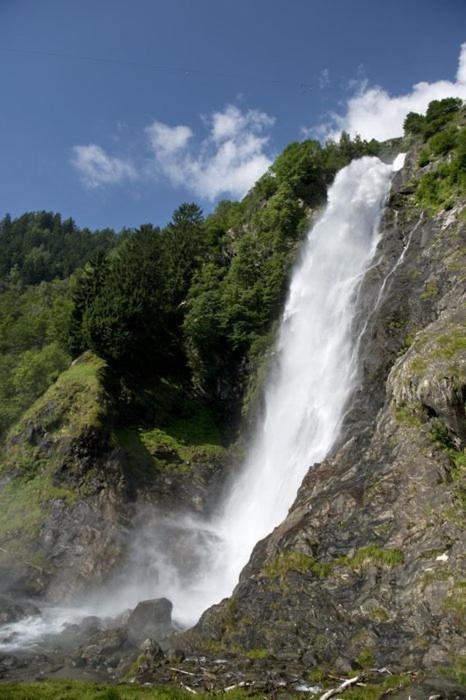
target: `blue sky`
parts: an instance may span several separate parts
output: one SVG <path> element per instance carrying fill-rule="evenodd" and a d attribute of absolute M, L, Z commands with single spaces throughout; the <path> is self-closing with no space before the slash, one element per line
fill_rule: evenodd
<path fill-rule="evenodd" d="M 398 134 L 404 114 L 412 108 L 424 109 L 429 99 L 455 93 L 466 99 L 466 48 L 459 54 L 466 37 L 466 2 L 459 0 L 132 0 L 0 0 L 1 47 L 0 52 L 0 214 L 18 215 L 27 210 L 50 209 L 72 217 L 82 226 L 135 226 L 148 221 L 164 225 L 179 202 L 196 200 L 208 212 L 219 198 L 239 197 L 288 142 L 310 135 L 328 136 L 344 128 L 367 137 L 387 137 Z"/>

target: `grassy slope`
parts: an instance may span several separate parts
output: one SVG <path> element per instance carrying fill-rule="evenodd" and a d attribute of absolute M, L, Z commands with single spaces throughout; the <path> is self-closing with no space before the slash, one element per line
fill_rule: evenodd
<path fill-rule="evenodd" d="M 104 395 L 101 383 L 101 373 L 104 367 L 103 361 L 89 354 L 62 374 L 43 396 L 38 399 L 9 433 L 5 450 L 0 457 L 0 480 L 4 481 L 0 492 L 0 563 L 13 555 L 36 566 L 42 566 L 44 562 L 37 561 L 37 555 L 29 551 L 28 544 L 34 542 L 48 512 L 52 499 L 62 499 L 73 503 L 80 495 L 67 487 L 54 485 L 52 480 L 58 454 L 55 449 L 61 441 L 68 441 L 80 434 L 84 429 L 100 425 Z M 52 457 L 45 459 L 43 450 L 26 438 L 29 426 L 34 426 L 53 448 Z"/>

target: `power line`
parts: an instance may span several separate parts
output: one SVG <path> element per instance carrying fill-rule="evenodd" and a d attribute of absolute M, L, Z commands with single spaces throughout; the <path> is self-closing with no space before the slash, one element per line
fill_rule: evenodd
<path fill-rule="evenodd" d="M 314 89 L 310 83 L 303 81 L 299 81 L 278 79 L 250 74 L 243 74 L 234 72 L 212 71 L 195 68 L 187 68 L 170 65 L 162 65 L 126 59 L 66 53 L 66 52 L 35 49 L 4 47 L 0 47 L 0 51 L 15 54 L 44 56 L 74 61 L 80 61 L 107 64 L 131 66 L 137 68 L 142 68 L 162 72 L 170 72 L 183 75 L 187 78 L 194 76 L 203 76 L 220 79 L 231 78 L 235 79 L 248 80 L 276 85 L 286 85 L 290 87 L 298 88 L 303 94 Z"/>

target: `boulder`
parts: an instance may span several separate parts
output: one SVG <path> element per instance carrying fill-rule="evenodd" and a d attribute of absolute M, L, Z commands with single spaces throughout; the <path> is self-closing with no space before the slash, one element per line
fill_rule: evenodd
<path fill-rule="evenodd" d="M 140 602 L 131 614 L 127 623 L 127 631 L 128 639 L 134 644 L 138 645 L 148 639 L 159 640 L 164 638 L 173 629 L 171 620 L 172 604 L 168 599 L 164 598 L 153 599 Z"/>

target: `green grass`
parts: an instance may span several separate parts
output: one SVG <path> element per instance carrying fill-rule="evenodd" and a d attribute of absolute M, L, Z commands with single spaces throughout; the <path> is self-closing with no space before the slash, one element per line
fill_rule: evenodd
<path fill-rule="evenodd" d="M 440 335 L 436 340 L 436 347 L 432 353 L 432 356 L 437 359 L 452 359 L 462 352 L 466 352 L 466 334 L 464 329 L 455 329 L 449 334 Z"/>
<path fill-rule="evenodd" d="M 460 622 L 464 625 L 466 620 L 466 581 L 458 581 L 453 588 L 447 595 L 444 600 L 443 605 L 446 611 L 448 611 L 456 616 Z"/>
<path fill-rule="evenodd" d="M 371 544 L 357 550 L 353 556 L 341 556 L 329 562 L 321 562 L 306 554 L 295 551 L 282 553 L 264 567 L 263 572 L 266 577 L 284 579 L 290 571 L 311 575 L 317 578 L 325 578 L 331 576 L 336 567 L 341 566 L 356 570 L 360 570 L 372 565 L 376 565 L 385 568 L 392 568 L 404 563 L 404 556 L 401 550 L 393 548 L 384 548 Z"/>
<path fill-rule="evenodd" d="M 437 285 L 435 281 L 431 281 L 426 284 L 424 291 L 418 296 L 422 300 L 431 300 L 438 296 L 438 289 Z"/>
<path fill-rule="evenodd" d="M 274 560 L 266 565 L 263 570 L 265 575 L 270 578 L 283 578 L 287 575 L 289 571 L 295 571 L 304 574 L 311 574 L 318 578 L 324 578 L 331 572 L 332 564 L 320 562 L 316 560 L 312 557 L 301 552 L 293 551 L 279 554 Z"/>
<path fill-rule="evenodd" d="M 401 564 L 404 562 L 404 556 L 401 550 L 393 548 L 382 548 L 376 545 L 371 544 L 357 550 L 355 554 L 350 558 L 346 558 L 346 562 L 351 568 L 356 569 L 362 568 L 374 564 L 383 567 L 392 568 Z"/>
<path fill-rule="evenodd" d="M 409 676 L 399 675 L 390 675 L 379 683 L 373 683 L 360 687 L 352 687 L 346 690 L 341 696 L 346 700 L 379 700 L 385 696 L 390 697 L 389 693 L 394 691 L 396 689 L 405 687 L 411 682 Z"/>
<path fill-rule="evenodd" d="M 264 659 L 268 658 L 269 654 L 268 650 L 264 648 L 256 648 L 254 649 L 248 650 L 245 654 L 246 657 L 255 660 L 260 659 Z"/>
<path fill-rule="evenodd" d="M 104 361 L 91 353 L 85 353 L 79 362 L 73 365 L 59 376 L 57 380 L 23 415 L 19 422 L 11 429 L 9 438 L 20 436 L 30 422 L 38 423 L 43 429 L 53 433 L 58 437 L 67 436 L 72 437 L 78 435 L 87 427 L 98 427 L 101 423 L 103 401 L 105 396 L 102 383 L 102 376 L 106 365 Z"/>
<path fill-rule="evenodd" d="M 461 654 L 463 655 L 452 657 L 448 666 L 442 667 L 440 668 L 440 672 L 445 676 L 454 680 L 458 682 L 466 687 L 466 653 Z"/>
<path fill-rule="evenodd" d="M 62 373 L 55 383 L 33 405 L 10 432 L 6 446 L 0 458 L 0 471 L 11 477 L 0 490 L 0 539 L 2 546 L 0 553 L 0 562 L 12 558 L 39 566 L 31 546 L 38 534 L 49 512 L 53 501 L 59 499 L 72 503 L 80 496 L 75 489 L 53 485 L 53 476 L 59 457 L 59 447 L 62 440 L 68 441 L 79 435 L 85 428 L 99 425 L 102 412 L 103 393 L 101 378 L 105 363 L 88 352 L 81 361 Z M 51 454 L 46 457 L 39 447 L 30 444 L 27 435 L 28 428 L 31 424 L 47 436 L 47 442 L 52 445 Z"/>
<path fill-rule="evenodd" d="M 225 455 L 225 449 L 222 445 L 221 436 L 210 411 L 204 406 L 197 404 L 193 401 L 189 403 L 190 414 L 169 418 L 166 414 L 156 427 L 135 427 L 116 430 L 115 435 L 118 443 L 125 450 L 132 461 L 133 467 L 146 475 L 159 470 L 164 470 L 188 473 L 196 463 L 208 464 L 212 460 L 222 459 Z"/>
<path fill-rule="evenodd" d="M 222 438 L 212 413 L 204 404 L 188 395 L 184 387 L 162 379 L 142 387 L 138 391 L 138 400 L 143 408 L 144 421 L 115 431 L 115 436 L 118 443 L 127 453 L 133 469 L 148 477 L 161 470 L 188 473 L 196 463 L 208 464 L 209 461 L 224 458 L 225 454 Z"/>
<path fill-rule="evenodd" d="M 151 688 L 132 685 L 114 686 L 98 683 L 85 683 L 77 681 L 46 681 L 33 683 L 0 683 L 0 696 L 2 700 L 183 700 L 192 699 L 194 695 L 187 691 L 173 687 L 155 687 Z M 208 693 L 198 692 L 197 696 L 200 700 L 227 697 L 234 700 L 261 696 L 249 694 L 246 690 L 233 690 L 228 693 Z"/>
<path fill-rule="evenodd" d="M 418 417 L 414 414 L 413 409 L 404 404 L 405 405 L 397 405 L 395 408 L 395 418 L 397 422 L 414 428 L 420 428 L 421 422 Z"/>

